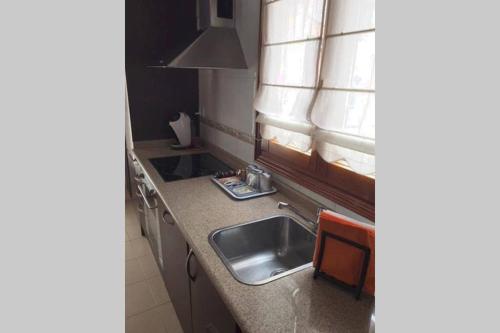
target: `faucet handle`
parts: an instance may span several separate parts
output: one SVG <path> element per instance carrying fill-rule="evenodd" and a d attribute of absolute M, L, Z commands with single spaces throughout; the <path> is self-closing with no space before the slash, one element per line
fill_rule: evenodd
<path fill-rule="evenodd" d="M 280 202 L 282 201 L 278 202 L 278 209 L 282 209 L 282 208 L 290 206 L 289 205 L 289 204 L 285 202 Z"/>

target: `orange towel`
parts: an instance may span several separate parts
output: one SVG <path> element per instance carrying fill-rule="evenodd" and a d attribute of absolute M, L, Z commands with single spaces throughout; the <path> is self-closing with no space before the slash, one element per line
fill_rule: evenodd
<path fill-rule="evenodd" d="M 358 243 L 371 249 L 370 260 L 363 291 L 374 296 L 375 288 L 375 227 L 370 225 L 359 222 L 342 215 L 329 211 L 323 211 L 320 215 L 314 258 L 314 265 L 316 268 L 319 253 L 321 234 L 323 230 Z M 357 285 L 360 277 L 361 269 L 364 257 L 364 253 L 357 248 L 332 238 L 326 237 L 324 253 L 321 267 L 321 271 L 329 275 L 350 285 Z"/>

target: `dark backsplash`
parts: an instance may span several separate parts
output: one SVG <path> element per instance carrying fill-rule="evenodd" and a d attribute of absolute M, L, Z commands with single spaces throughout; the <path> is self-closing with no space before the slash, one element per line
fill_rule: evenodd
<path fill-rule="evenodd" d="M 168 124 L 169 120 L 173 118 L 177 112 L 185 112 L 193 118 L 194 113 L 198 110 L 198 70 L 166 68 L 148 68 L 147 65 L 158 65 L 161 61 L 167 63 L 175 57 L 197 34 L 196 19 L 196 0 L 126 0 L 126 47 L 125 51 L 126 69 L 132 133 L 134 141 L 153 140 L 175 138 L 175 134 Z"/>
<path fill-rule="evenodd" d="M 196 70 L 171 69 L 145 68 L 145 66 L 127 66 L 127 78 L 132 132 L 134 141 L 153 140 L 175 138 L 175 134 L 167 122 L 175 116 L 176 112 L 184 112 L 188 114 L 193 118 L 194 113 L 198 111 L 198 74 Z"/>

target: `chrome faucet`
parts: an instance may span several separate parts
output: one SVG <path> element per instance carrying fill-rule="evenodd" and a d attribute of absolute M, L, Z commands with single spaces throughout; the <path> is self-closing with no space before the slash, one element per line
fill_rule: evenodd
<path fill-rule="evenodd" d="M 316 221 L 311 220 L 304 216 L 297 208 L 290 204 L 285 202 L 278 202 L 278 209 L 288 208 L 290 210 L 299 216 L 305 221 L 311 225 L 313 229 L 314 232 L 316 233 L 318 227 L 319 221 L 319 216 L 321 212 L 326 209 L 323 207 L 318 207 L 316 215 Z"/>

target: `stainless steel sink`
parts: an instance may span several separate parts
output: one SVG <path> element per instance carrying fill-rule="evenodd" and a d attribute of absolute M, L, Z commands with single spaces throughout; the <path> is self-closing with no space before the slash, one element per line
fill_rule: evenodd
<path fill-rule="evenodd" d="M 237 281 L 250 285 L 261 285 L 311 266 L 316 236 L 290 216 L 281 215 L 216 230 L 209 235 L 209 242 Z"/>

